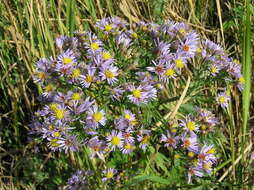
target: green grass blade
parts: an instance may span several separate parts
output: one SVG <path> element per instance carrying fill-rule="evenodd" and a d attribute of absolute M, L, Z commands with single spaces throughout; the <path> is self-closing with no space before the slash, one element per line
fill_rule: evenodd
<path fill-rule="evenodd" d="M 250 97 L 251 87 L 251 23 L 250 0 L 245 0 L 245 6 L 244 21 L 243 42 L 243 54 L 242 58 L 243 68 L 243 76 L 245 80 L 245 85 L 244 87 L 242 101 L 244 102 L 242 103 L 243 109 L 243 117 L 242 136 L 242 144 L 241 148 L 242 158 L 244 161 L 244 150 L 246 146 L 246 138 L 247 126 L 249 114 Z"/>

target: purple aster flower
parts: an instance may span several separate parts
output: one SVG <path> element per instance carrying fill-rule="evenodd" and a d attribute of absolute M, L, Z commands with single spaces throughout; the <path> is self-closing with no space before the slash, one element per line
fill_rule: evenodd
<path fill-rule="evenodd" d="M 104 169 L 103 173 L 105 177 L 102 178 L 103 183 L 104 182 L 112 179 L 117 172 L 117 170 L 112 168 L 109 168 L 105 170 Z"/>
<path fill-rule="evenodd" d="M 91 147 L 92 152 L 90 156 L 92 159 L 97 153 L 97 155 L 104 154 L 105 144 L 103 141 L 99 140 L 97 136 L 95 136 L 89 140 L 87 145 L 90 149 Z"/>
<path fill-rule="evenodd" d="M 57 138 L 50 138 L 48 139 L 49 143 L 48 141 L 47 145 L 52 151 L 56 151 L 61 150 L 60 147 L 61 143 L 60 145 L 60 140 Z"/>
<path fill-rule="evenodd" d="M 101 80 L 104 81 L 102 80 L 107 80 L 108 84 L 112 85 L 118 81 L 119 80 L 115 77 L 118 75 L 118 68 L 114 66 L 110 65 L 108 66 L 102 66 L 102 71 L 100 72 Z"/>
<path fill-rule="evenodd" d="M 181 54 L 182 56 L 190 58 L 194 57 L 196 53 L 197 47 L 198 49 L 199 38 L 198 34 L 195 33 L 195 32 L 191 32 L 185 35 L 185 39 L 183 41 L 180 45 L 180 49 L 178 48 L 177 52 Z"/>
<path fill-rule="evenodd" d="M 206 173 L 211 174 L 212 170 L 212 165 L 213 163 L 209 161 L 206 161 L 198 163 Z"/>
<path fill-rule="evenodd" d="M 66 135 L 65 137 L 61 138 L 60 137 L 58 141 L 56 142 L 59 143 L 59 148 L 65 151 L 65 153 L 70 152 L 68 151 L 72 152 L 76 152 L 79 151 L 79 150 L 81 146 L 80 142 L 78 141 L 76 136 L 74 135 Z"/>
<path fill-rule="evenodd" d="M 203 177 L 203 175 L 202 168 L 199 166 L 195 166 L 197 167 L 193 167 L 189 168 L 188 173 L 188 183 L 189 185 L 192 181 L 192 177 L 195 176 L 199 177 Z"/>
<path fill-rule="evenodd" d="M 147 67 L 147 69 L 148 71 L 156 73 L 158 76 L 163 76 L 163 75 L 165 71 L 165 64 L 158 62 L 160 63 L 156 63 L 153 59 L 152 62 L 155 66 L 153 67 Z"/>
<path fill-rule="evenodd" d="M 79 84 L 82 79 L 81 77 L 82 75 L 81 76 L 82 69 L 80 67 L 76 66 L 77 67 L 73 67 L 71 72 L 69 73 L 68 74 L 68 78 L 67 82 L 69 82 L 71 84 Z"/>
<path fill-rule="evenodd" d="M 99 21 L 96 22 L 96 27 L 100 28 L 105 34 L 109 34 L 115 31 L 117 27 L 116 23 L 117 24 L 119 24 L 119 22 L 115 23 L 112 22 L 112 18 L 110 17 L 106 17 L 108 18 L 104 18 Z M 117 21 L 115 18 L 114 21 Z"/>
<path fill-rule="evenodd" d="M 85 112 L 93 105 L 95 101 L 94 100 L 90 101 L 90 97 L 88 97 L 83 101 L 79 101 L 81 102 L 75 101 L 73 102 L 72 106 L 69 106 L 70 110 L 75 114 L 78 115 Z"/>
<path fill-rule="evenodd" d="M 132 39 L 124 32 L 120 33 L 116 38 L 116 44 L 117 42 L 118 46 L 122 46 L 124 50 L 125 49 L 126 49 L 130 47 L 131 44 L 132 46 Z"/>
<path fill-rule="evenodd" d="M 112 99 L 120 101 L 120 99 L 121 99 L 123 94 L 125 90 L 124 90 L 119 86 L 114 88 L 111 90 L 111 95 Z"/>
<path fill-rule="evenodd" d="M 113 24 L 118 28 L 122 28 L 127 26 L 129 24 L 124 20 L 119 17 L 115 16 L 110 18 L 112 19 L 111 20 L 112 24 Z"/>
<path fill-rule="evenodd" d="M 203 161 L 209 162 L 216 163 L 216 159 L 217 160 L 215 156 L 215 148 L 214 150 L 213 145 L 209 145 L 205 144 L 204 145 L 200 150 L 198 154 L 198 157 L 199 161 L 205 162 Z"/>
<path fill-rule="evenodd" d="M 181 55 L 177 53 L 174 55 L 173 61 L 174 63 L 174 67 L 175 67 L 177 71 L 181 71 L 181 69 L 185 67 L 186 63 L 186 57 L 184 57 Z"/>
<path fill-rule="evenodd" d="M 61 124 L 59 123 L 63 123 L 63 122 L 68 120 L 69 112 L 64 105 L 58 105 L 57 107 L 53 112 L 52 119 L 56 120 L 56 123 Z"/>
<path fill-rule="evenodd" d="M 129 127 L 130 126 L 130 122 L 127 120 L 123 118 L 118 118 L 114 120 L 115 128 L 121 131 L 122 131 Z"/>
<path fill-rule="evenodd" d="M 194 133 L 192 132 L 197 132 L 199 131 L 197 123 L 196 123 L 191 115 L 189 115 L 183 120 L 179 120 L 181 121 L 180 126 L 184 128 L 183 129 L 187 132 Z"/>
<path fill-rule="evenodd" d="M 161 142 L 165 142 L 164 146 L 167 147 L 171 146 L 172 147 L 175 149 L 178 142 L 180 138 L 179 136 L 175 136 L 175 134 L 173 133 L 169 133 L 171 132 L 167 131 L 167 135 L 162 134 L 161 141 Z"/>
<path fill-rule="evenodd" d="M 139 36 L 138 35 L 135 31 L 131 30 L 127 30 L 129 31 L 126 31 L 126 34 L 131 38 L 134 40 L 138 39 Z"/>
<path fill-rule="evenodd" d="M 160 29 L 160 25 L 156 23 L 152 22 L 151 22 L 149 23 L 148 24 L 148 30 L 151 34 L 152 38 L 158 38 L 158 34 Z"/>
<path fill-rule="evenodd" d="M 104 126 L 106 122 L 105 113 L 103 110 L 98 110 L 98 108 L 95 104 L 94 106 L 90 107 L 88 111 L 88 114 L 86 120 L 86 124 L 89 126 L 87 127 L 96 128 L 100 125 L 98 124 L 100 124 Z"/>
<path fill-rule="evenodd" d="M 154 50 L 153 49 L 153 53 L 157 56 L 160 57 L 160 55 L 169 54 L 170 50 L 169 51 L 170 45 L 171 44 L 158 40 L 160 39 L 157 39 L 153 42 L 155 42 L 155 46 L 156 46 Z M 169 60 L 164 60 L 166 61 L 162 63 L 165 63 Z"/>
<path fill-rule="evenodd" d="M 33 81 L 39 84 L 43 84 L 46 80 L 50 78 L 50 75 L 52 71 L 52 60 L 47 59 L 43 58 L 39 60 L 36 64 L 36 69 L 35 74 L 33 79 L 35 80 Z"/>
<path fill-rule="evenodd" d="M 175 79 L 176 75 L 175 68 L 174 64 L 167 64 L 163 74 L 162 78 L 161 78 L 163 82 L 168 83 L 170 78 L 171 80 L 172 78 Z"/>
<path fill-rule="evenodd" d="M 210 71 L 213 76 L 215 76 L 219 73 L 221 69 L 221 65 L 215 63 L 210 66 Z"/>
<path fill-rule="evenodd" d="M 87 88 L 89 88 L 91 84 L 92 83 L 96 81 L 96 79 L 95 75 L 96 69 L 93 67 L 88 66 L 87 71 L 87 73 L 81 76 L 81 83 L 82 87 Z"/>
<path fill-rule="evenodd" d="M 197 138 L 196 136 L 192 134 L 190 137 L 183 136 L 182 138 L 182 142 L 184 143 L 181 145 L 189 151 L 192 152 L 197 153 L 199 149 L 198 145 Z"/>
<path fill-rule="evenodd" d="M 138 136 L 137 140 L 140 142 L 139 147 L 144 150 L 146 150 L 147 147 L 149 143 L 151 136 L 150 137 L 151 131 L 149 130 L 141 130 L 139 135 Z"/>
<path fill-rule="evenodd" d="M 77 61 L 76 58 L 76 56 L 72 50 L 68 49 L 68 50 L 58 56 L 57 61 L 56 67 L 56 71 L 60 72 L 62 75 L 65 74 L 71 74 L 73 67 L 74 63 L 75 65 Z"/>
<path fill-rule="evenodd" d="M 161 26 L 160 30 L 161 30 L 163 34 L 169 36 L 170 39 L 173 39 L 175 36 L 175 28 L 177 23 L 173 22 L 175 21 L 166 20 L 164 24 L 162 25 Z"/>
<path fill-rule="evenodd" d="M 120 148 L 123 146 L 123 141 L 122 132 L 118 132 L 114 130 L 113 130 L 110 135 L 106 137 L 106 138 L 108 142 L 108 146 L 112 148 L 114 151 L 117 147 Z"/>
<path fill-rule="evenodd" d="M 121 148 L 122 153 L 125 154 L 131 154 L 129 153 L 133 152 L 134 148 L 135 150 L 135 145 L 129 142 L 126 142 L 126 140 L 123 144 L 123 146 Z"/>
<path fill-rule="evenodd" d="M 132 134 L 133 132 L 133 130 L 127 129 L 126 131 L 122 132 L 122 135 L 125 142 L 134 143 L 134 138 Z"/>
<path fill-rule="evenodd" d="M 221 94 L 220 92 L 216 98 L 217 103 L 221 105 L 222 107 L 227 108 L 228 107 L 228 103 L 230 99 L 229 95 L 228 97 L 226 93 L 227 92 L 221 92 Z"/>
<path fill-rule="evenodd" d="M 209 40 L 203 40 L 202 43 L 202 55 L 204 58 L 208 58 L 212 56 L 223 55 L 224 53 L 223 49 L 220 46 Z"/>
<path fill-rule="evenodd" d="M 143 91 L 146 93 L 146 98 L 145 98 L 147 102 L 148 102 L 157 98 L 157 89 L 155 88 L 151 85 L 147 83 L 141 83 Z"/>
<path fill-rule="evenodd" d="M 78 190 L 83 189 L 87 187 L 88 183 L 87 179 L 88 177 L 91 173 L 90 171 L 78 170 L 68 179 L 66 190 Z"/>
<path fill-rule="evenodd" d="M 238 79 L 238 82 L 237 86 L 240 91 L 242 91 L 244 88 L 245 80 L 243 76 L 241 74 Z"/>
<path fill-rule="evenodd" d="M 147 93 L 148 92 L 145 92 L 141 86 L 135 87 L 134 85 L 130 85 L 129 84 L 128 89 L 131 93 L 132 94 L 128 95 L 129 100 L 133 103 L 136 104 L 147 103 L 146 99 Z"/>
<path fill-rule="evenodd" d="M 131 111 L 127 110 L 124 110 L 124 118 L 129 121 L 131 122 L 131 121 L 135 120 L 135 113 L 134 115 Z"/>
<path fill-rule="evenodd" d="M 189 31 L 189 26 L 187 24 L 180 22 L 182 23 L 175 23 L 174 28 L 175 31 L 181 33 L 179 34 L 183 34 L 183 35 Z"/>
<path fill-rule="evenodd" d="M 210 111 L 200 108 L 197 107 L 196 110 L 197 112 L 197 116 L 198 120 L 204 123 L 206 123 L 210 125 L 211 126 L 217 125 L 218 124 L 218 120 Z"/>
<path fill-rule="evenodd" d="M 88 55 L 91 59 L 92 58 L 100 51 L 101 51 L 101 48 L 103 45 L 102 41 L 98 39 L 98 38 L 94 33 L 90 32 L 88 32 L 88 41 L 84 43 L 85 48 L 89 49 L 88 50 Z"/>
<path fill-rule="evenodd" d="M 74 37 L 63 36 L 59 36 L 61 37 L 56 38 L 56 44 L 58 48 L 62 50 L 71 49 L 76 49 L 78 45 L 78 39 Z"/>
<path fill-rule="evenodd" d="M 239 78 L 241 75 L 241 65 L 237 63 L 233 62 L 231 62 L 228 64 L 227 71 L 230 75 L 231 75 L 236 78 Z"/>

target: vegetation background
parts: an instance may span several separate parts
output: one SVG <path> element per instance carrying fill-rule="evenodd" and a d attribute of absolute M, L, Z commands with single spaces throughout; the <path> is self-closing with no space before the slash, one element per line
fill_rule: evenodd
<path fill-rule="evenodd" d="M 188 23 L 204 37 L 214 41 L 226 49 L 229 55 L 241 62 L 246 82 L 246 88 L 242 94 L 231 88 L 231 111 L 228 115 L 230 126 L 226 124 L 221 126 L 227 138 L 222 142 L 223 146 L 229 146 L 224 155 L 225 162 L 216 168 L 221 177 L 220 182 L 222 186 L 218 189 L 236 188 L 240 184 L 244 185 L 240 188 L 253 186 L 243 183 L 247 179 L 251 179 L 252 175 L 243 173 L 249 162 L 247 158 L 252 149 L 252 139 L 250 130 L 254 125 L 254 99 L 249 95 L 254 93 L 251 88 L 254 84 L 251 75 L 251 69 L 253 41 L 251 34 L 253 30 L 253 18 L 254 8 L 251 0 L 116 0 L 0 0 L 0 7 L 0 189 L 62 189 L 71 173 L 71 166 L 75 163 L 71 155 L 67 156 L 59 153 L 50 153 L 47 148 L 39 142 L 31 140 L 28 124 L 34 112 L 38 107 L 37 99 L 40 89 L 34 84 L 32 79 L 35 62 L 40 58 L 55 55 L 55 38 L 60 35 L 72 35 L 75 30 L 95 30 L 94 24 L 96 20 L 110 15 L 122 17 L 131 22 L 142 20 L 160 22 L 165 19 Z M 70 171 L 64 173 L 61 171 Z"/>

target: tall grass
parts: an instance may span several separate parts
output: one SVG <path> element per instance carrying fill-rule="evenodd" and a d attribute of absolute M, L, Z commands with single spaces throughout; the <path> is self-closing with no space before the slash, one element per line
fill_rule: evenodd
<path fill-rule="evenodd" d="M 246 161 L 246 156 L 244 152 L 246 148 L 248 141 L 246 140 L 247 138 L 248 121 L 249 117 L 249 108 L 251 97 L 251 86 L 252 66 L 251 55 L 252 49 L 251 42 L 252 38 L 251 27 L 251 1 L 249 0 L 245 0 L 244 12 L 243 19 L 243 26 L 244 24 L 243 30 L 242 49 L 243 53 L 242 57 L 243 71 L 243 75 L 245 80 L 245 84 L 242 99 L 243 120 L 242 129 L 242 135 L 241 150 L 242 162 L 243 166 Z M 243 177 L 242 177 L 241 181 L 244 181 Z M 243 172 L 245 171 L 241 171 L 241 175 Z"/>

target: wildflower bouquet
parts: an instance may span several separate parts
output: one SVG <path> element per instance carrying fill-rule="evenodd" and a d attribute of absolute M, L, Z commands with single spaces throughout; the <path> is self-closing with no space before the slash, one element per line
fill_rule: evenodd
<path fill-rule="evenodd" d="M 42 58 L 37 62 L 34 80 L 43 90 L 40 99 L 43 105 L 42 109 L 36 112 L 34 121 L 31 125 L 33 132 L 43 138 L 52 151 L 62 151 L 80 161 L 77 169 L 68 181 L 67 189 L 92 189 L 111 188 L 120 189 L 145 180 L 153 181 L 145 184 L 139 188 L 154 188 L 166 185 L 180 185 L 190 183 L 198 183 L 203 177 L 212 175 L 213 166 L 218 162 L 219 153 L 216 149 L 215 139 L 219 128 L 219 121 L 211 111 L 218 103 L 226 111 L 229 104 L 230 98 L 226 91 L 227 86 L 237 86 L 239 90 L 243 89 L 244 80 L 241 74 L 240 64 L 228 57 L 220 46 L 208 40 L 201 40 L 199 35 L 186 24 L 167 20 L 162 24 L 140 22 L 129 24 L 117 17 L 109 17 L 96 22 L 96 32 L 75 32 L 73 37 L 61 36 L 56 39 L 58 57 Z"/>

